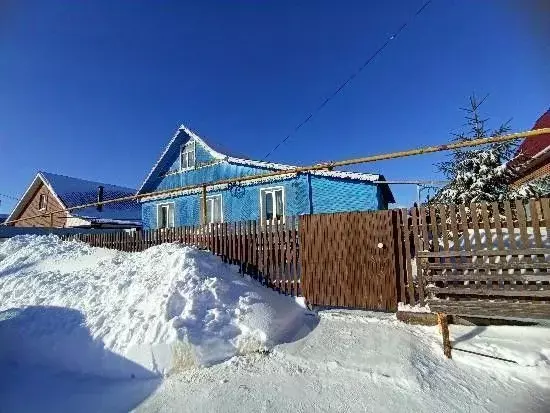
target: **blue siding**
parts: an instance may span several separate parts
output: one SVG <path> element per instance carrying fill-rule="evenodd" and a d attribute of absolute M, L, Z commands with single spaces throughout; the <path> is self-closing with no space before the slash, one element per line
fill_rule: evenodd
<path fill-rule="evenodd" d="M 201 167 L 181 173 L 171 174 L 163 177 L 154 189 L 157 190 L 172 189 L 184 186 L 202 184 L 230 178 L 260 174 L 267 171 L 265 169 L 239 165 L 231 164 L 226 161 L 221 161 L 218 163 Z"/>
<path fill-rule="evenodd" d="M 284 187 L 285 195 L 285 215 L 290 216 L 306 214 L 310 211 L 307 178 L 305 174 L 291 179 L 253 185 L 239 186 L 219 191 L 209 191 L 208 195 L 222 194 L 222 199 L 224 222 L 234 222 L 246 220 L 256 220 L 260 218 L 260 189 L 278 186 Z M 158 204 L 169 202 L 174 202 L 175 217 L 174 215 L 175 226 L 196 225 L 200 223 L 200 194 L 193 194 L 157 201 L 148 201 L 143 204 L 143 212 L 142 217 L 144 228 L 156 228 L 156 209 Z"/>
<path fill-rule="evenodd" d="M 216 161 L 203 145 L 196 141 L 195 142 L 195 156 L 197 166 L 200 166 L 202 164 L 207 164 Z M 181 146 L 187 142 L 183 141 L 176 146 L 177 152 L 176 151 L 172 154 L 171 161 L 172 161 L 171 165 L 166 172 L 178 172 L 180 168 L 180 161 L 179 157 L 180 151 Z"/>
<path fill-rule="evenodd" d="M 221 194 L 223 202 L 223 215 L 225 223 L 247 220 L 255 220 L 260 218 L 260 189 L 270 187 L 283 186 L 285 190 L 285 215 L 290 216 L 314 213 L 326 213 L 375 210 L 388 208 L 380 186 L 363 181 L 302 174 L 292 178 L 252 185 L 243 184 L 219 191 L 208 191 L 208 195 Z M 187 134 L 180 134 L 164 158 L 160 161 L 158 171 L 165 173 L 171 171 L 176 172 L 160 177 L 152 178 L 144 188 L 143 192 L 162 190 L 213 182 L 230 178 L 262 174 L 270 169 L 231 164 L 224 160 L 215 160 L 204 146 L 197 142 L 196 151 L 197 169 L 179 173 L 179 149 L 188 139 Z M 142 206 L 142 219 L 144 228 L 157 228 L 157 205 L 168 202 L 174 202 L 174 222 L 175 226 L 196 225 L 200 223 L 200 193 L 145 202 Z"/>
<path fill-rule="evenodd" d="M 361 181 L 349 181 L 326 177 L 321 177 L 312 175 L 311 180 L 313 213 L 327 213 L 357 211 L 376 210 L 380 209 L 378 190 L 377 185 Z"/>

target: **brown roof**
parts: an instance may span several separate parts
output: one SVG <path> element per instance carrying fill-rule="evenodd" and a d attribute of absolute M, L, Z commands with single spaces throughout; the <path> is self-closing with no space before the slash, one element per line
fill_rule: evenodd
<path fill-rule="evenodd" d="M 531 158 L 546 148 L 550 146 L 550 134 L 544 134 L 536 137 L 525 139 L 519 147 L 516 153 L 516 157 L 521 154 L 524 158 L 525 157 Z M 539 118 L 532 129 L 550 128 L 550 109 Z"/>

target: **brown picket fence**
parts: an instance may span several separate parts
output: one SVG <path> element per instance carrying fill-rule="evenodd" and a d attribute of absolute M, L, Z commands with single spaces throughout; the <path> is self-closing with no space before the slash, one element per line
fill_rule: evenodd
<path fill-rule="evenodd" d="M 60 236 L 65 240 L 79 240 L 95 247 L 107 248 L 130 252 L 139 252 L 151 247 L 165 243 L 178 243 L 209 250 L 214 254 L 219 256 L 226 262 L 239 266 L 239 271 L 261 281 L 262 283 L 283 293 L 297 296 L 301 294 L 300 287 L 300 275 L 298 229 L 298 219 L 288 216 L 284 222 L 262 224 L 258 221 L 245 221 L 234 223 L 220 223 L 201 226 L 192 226 L 136 231 L 90 234 L 74 234 Z"/>
<path fill-rule="evenodd" d="M 417 208 L 385 211 L 306 215 L 286 218 L 284 222 L 262 224 L 257 221 L 251 221 L 128 232 L 64 235 L 62 239 L 76 239 L 94 246 L 136 252 L 167 242 L 175 242 L 207 249 L 227 262 L 239 266 L 240 271 L 283 293 L 297 296 L 302 295 L 313 305 L 347 307 L 394 311 L 398 303 L 429 305 L 431 310 L 448 314 L 514 317 L 550 317 L 550 204 L 548 199 L 463 205 L 430 205 Z"/>

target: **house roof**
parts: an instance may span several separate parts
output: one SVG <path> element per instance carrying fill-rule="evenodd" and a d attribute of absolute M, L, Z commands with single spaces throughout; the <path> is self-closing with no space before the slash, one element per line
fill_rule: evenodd
<path fill-rule="evenodd" d="M 518 148 L 516 155 L 517 156 L 532 158 L 538 157 L 543 153 L 550 150 L 550 133 L 530 138 L 524 140 Z M 546 128 L 550 128 L 550 107 L 536 122 L 532 130 Z"/>
<path fill-rule="evenodd" d="M 39 171 L 31 184 L 8 218 L 10 220 L 17 216 L 32 197 L 35 191 L 42 182 L 64 208 L 70 208 L 80 205 L 97 202 L 98 187 L 103 186 L 103 196 L 105 200 L 135 195 L 135 189 L 109 184 L 81 179 L 47 172 Z M 122 221 L 139 225 L 141 221 L 141 206 L 135 201 L 131 200 L 105 204 L 100 212 L 94 207 L 73 210 L 69 214 L 74 217 L 78 217 L 95 222 L 107 223 L 111 222 L 120 224 Z"/>
<path fill-rule="evenodd" d="M 184 133 L 189 137 L 199 142 L 210 154 L 215 159 L 224 160 L 230 163 L 250 166 L 272 170 L 291 170 L 298 166 L 264 161 L 260 161 L 226 155 L 214 149 L 209 145 L 199 136 L 184 125 L 181 125 L 166 147 L 137 192 L 138 194 L 143 193 L 143 189 L 153 176 L 162 172 L 161 169 L 165 162 L 166 157 L 174 147 L 178 145 L 180 134 Z M 384 176 L 379 174 L 364 173 L 341 171 L 317 170 L 319 171 L 309 171 L 312 175 L 329 177 L 339 179 L 347 179 L 371 182 L 381 181 L 385 180 Z M 395 202 L 393 195 L 387 184 L 383 184 L 382 189 L 386 200 L 391 203 Z"/>

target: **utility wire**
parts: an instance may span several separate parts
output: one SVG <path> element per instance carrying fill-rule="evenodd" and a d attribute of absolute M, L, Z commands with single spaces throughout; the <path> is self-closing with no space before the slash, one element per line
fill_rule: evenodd
<path fill-rule="evenodd" d="M 393 40 L 419 15 L 423 12 L 426 7 L 433 1 L 431 0 L 427 0 L 408 21 L 401 25 L 395 33 L 388 37 L 388 39 L 353 73 L 330 95 L 300 123 L 281 141 L 270 151 L 262 158 L 265 160 L 303 126 L 311 120 L 313 116 L 321 110 L 339 93 L 371 63 L 377 55 L 379 55 L 389 44 Z"/>

